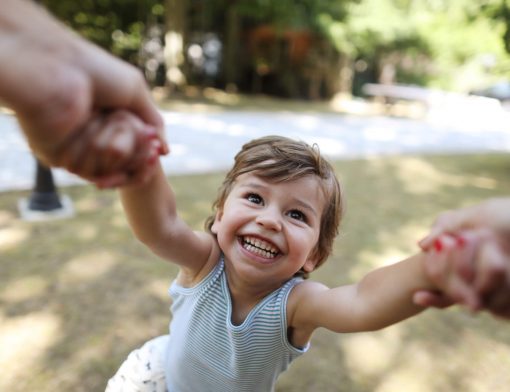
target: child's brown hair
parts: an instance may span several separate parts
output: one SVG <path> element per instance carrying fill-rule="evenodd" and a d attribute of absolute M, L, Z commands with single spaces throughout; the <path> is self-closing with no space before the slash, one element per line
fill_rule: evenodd
<path fill-rule="evenodd" d="M 238 176 L 250 172 L 255 172 L 258 177 L 271 182 L 282 182 L 295 180 L 308 175 L 316 175 L 320 180 L 321 187 L 325 197 L 325 207 L 322 214 L 319 238 L 317 246 L 315 250 L 318 261 L 316 268 L 322 264 L 331 253 L 334 240 L 338 232 L 343 210 L 340 184 L 330 163 L 322 157 L 317 146 L 311 146 L 306 143 L 279 136 L 268 136 L 252 140 L 245 144 L 235 158 L 234 165 L 227 174 L 219 189 L 217 198 L 213 205 L 213 209 L 215 213 L 222 208 Z M 216 215 L 212 215 L 205 221 L 205 228 L 210 232 Z M 306 275 L 302 270 L 301 274 Z"/>

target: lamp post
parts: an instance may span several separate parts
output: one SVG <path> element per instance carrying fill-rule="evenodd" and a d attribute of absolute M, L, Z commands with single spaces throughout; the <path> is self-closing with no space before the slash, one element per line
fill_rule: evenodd
<path fill-rule="evenodd" d="M 35 159 L 36 165 L 36 171 L 35 184 L 31 194 L 28 198 L 20 199 L 18 204 L 18 208 L 22 219 L 29 221 L 40 221 L 52 219 L 60 219 L 72 217 L 74 215 L 74 211 L 71 200 L 65 195 L 59 197 L 53 178 L 51 168 L 45 166 L 39 160 Z"/>
<path fill-rule="evenodd" d="M 61 202 L 55 186 L 51 169 L 45 166 L 36 158 L 36 179 L 34 188 L 28 200 L 28 209 L 35 211 L 52 211 L 63 208 L 63 206 Z"/>

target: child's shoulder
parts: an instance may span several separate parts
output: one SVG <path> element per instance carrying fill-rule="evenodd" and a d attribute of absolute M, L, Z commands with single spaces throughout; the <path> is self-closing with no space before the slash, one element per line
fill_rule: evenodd
<path fill-rule="evenodd" d="M 329 289 L 327 286 L 319 282 L 310 280 L 304 280 L 297 284 L 292 290 L 289 295 L 287 306 L 288 313 L 291 317 L 298 312 L 306 311 L 306 307 L 309 306 L 318 295 Z"/>
<path fill-rule="evenodd" d="M 308 343 L 316 327 L 314 323 L 310 322 L 313 317 L 313 303 L 321 293 L 329 289 L 328 287 L 321 283 L 308 280 L 304 280 L 295 286 L 290 293 L 287 304 L 287 315 L 289 334 L 291 342 L 295 347 L 305 347 Z"/>
<path fill-rule="evenodd" d="M 176 283 L 183 287 L 193 287 L 204 279 L 216 266 L 220 262 L 222 253 L 216 241 L 211 241 L 211 248 L 206 261 L 200 265 L 200 268 L 190 268 L 181 266 L 176 281 Z M 209 233 L 199 232 L 197 234 L 205 238 L 212 237 Z"/>

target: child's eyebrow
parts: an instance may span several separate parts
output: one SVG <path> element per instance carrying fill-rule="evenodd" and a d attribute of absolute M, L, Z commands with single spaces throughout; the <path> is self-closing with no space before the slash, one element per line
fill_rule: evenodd
<path fill-rule="evenodd" d="M 240 188 L 247 188 L 264 189 L 268 187 L 268 186 L 265 185 L 260 183 L 254 182 L 250 182 L 248 183 L 240 184 Z"/>

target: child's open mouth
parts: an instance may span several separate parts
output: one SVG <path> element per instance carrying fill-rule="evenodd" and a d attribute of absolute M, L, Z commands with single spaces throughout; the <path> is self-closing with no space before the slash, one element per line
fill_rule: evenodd
<path fill-rule="evenodd" d="M 258 256 L 269 259 L 275 258 L 279 254 L 279 250 L 275 246 L 268 242 L 255 237 L 246 236 L 241 238 L 243 248 L 252 253 Z"/>

